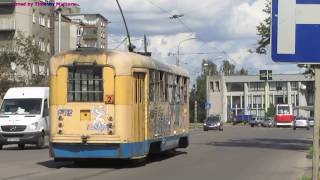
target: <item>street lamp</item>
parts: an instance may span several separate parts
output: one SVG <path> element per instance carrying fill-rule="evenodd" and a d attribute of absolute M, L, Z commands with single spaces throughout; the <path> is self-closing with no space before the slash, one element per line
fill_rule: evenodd
<path fill-rule="evenodd" d="M 197 39 L 193 37 L 191 38 L 190 38 L 180 41 L 178 45 L 177 58 L 177 60 L 176 65 L 179 66 L 180 62 L 180 47 L 182 43 L 187 41 Z"/>
<path fill-rule="evenodd" d="M 62 8 L 60 7 L 55 10 L 55 11 L 58 15 L 58 53 L 60 53 L 61 49 L 61 16 Z"/>

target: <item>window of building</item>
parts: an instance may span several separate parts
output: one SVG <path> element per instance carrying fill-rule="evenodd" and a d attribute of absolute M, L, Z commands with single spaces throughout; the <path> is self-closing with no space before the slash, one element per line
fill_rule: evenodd
<path fill-rule="evenodd" d="M 211 80 L 210 82 L 210 89 L 213 93 L 214 91 L 214 84 Z"/>
<path fill-rule="evenodd" d="M 215 84 L 216 89 L 219 93 L 220 91 L 220 85 L 219 81 L 216 81 Z"/>
<path fill-rule="evenodd" d="M 51 52 L 50 47 L 50 42 L 48 42 L 47 47 L 48 48 L 46 48 L 48 53 L 50 53 Z"/>
<path fill-rule="evenodd" d="M 249 84 L 249 90 L 252 91 L 264 91 L 264 83 L 262 82 L 252 82 L 250 83 Z"/>
<path fill-rule="evenodd" d="M 50 28 L 51 27 L 50 22 L 51 24 L 50 20 L 50 16 L 48 16 L 47 21 L 47 27 Z"/>
<path fill-rule="evenodd" d="M 36 21 L 35 9 L 34 11 L 33 9 L 32 18 L 33 23 L 37 22 Z"/>
<path fill-rule="evenodd" d="M 240 92 L 244 91 L 244 83 L 227 83 L 227 91 L 230 92 Z"/>
<path fill-rule="evenodd" d="M 293 91 L 297 91 L 298 89 L 298 82 L 290 82 L 291 84 L 291 90 Z"/>
<path fill-rule="evenodd" d="M 44 15 L 43 14 L 39 14 L 39 24 L 42 26 L 46 26 L 46 20 Z"/>
<path fill-rule="evenodd" d="M 103 100 L 103 84 L 102 67 L 82 66 L 72 66 L 74 67 L 69 67 L 68 72 L 68 102 L 102 102 Z"/>
<path fill-rule="evenodd" d="M 82 34 L 82 28 L 77 28 L 77 35 L 79 38 Z"/>
<path fill-rule="evenodd" d="M 38 45 L 40 49 L 40 50 L 44 52 L 46 49 L 45 50 L 46 45 L 45 47 L 45 42 L 44 38 L 40 38 L 38 44 Z"/>
<path fill-rule="evenodd" d="M 276 82 L 269 82 L 269 90 L 272 91 L 276 91 L 277 90 L 276 87 Z"/>

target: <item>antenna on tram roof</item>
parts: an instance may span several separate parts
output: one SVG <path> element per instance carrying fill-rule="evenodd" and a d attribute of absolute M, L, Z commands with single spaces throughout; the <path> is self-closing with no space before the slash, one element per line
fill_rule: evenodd
<path fill-rule="evenodd" d="M 135 47 L 131 42 L 130 36 L 126 21 L 121 7 L 118 1 L 119 0 L 116 0 L 118 6 L 121 14 L 122 16 L 122 17 L 126 30 L 128 41 L 129 42 L 128 49 L 129 52 L 134 52 Z"/>

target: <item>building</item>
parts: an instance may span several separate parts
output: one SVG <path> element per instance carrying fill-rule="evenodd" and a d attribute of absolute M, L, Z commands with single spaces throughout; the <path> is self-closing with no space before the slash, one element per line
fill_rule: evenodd
<path fill-rule="evenodd" d="M 33 6 L 35 7 L 16 6 L 12 3 L 39 2 L 36 0 L 0 0 L 0 44 L 4 46 L 12 41 L 18 32 L 22 32 L 25 36 L 29 36 L 33 37 L 35 43 L 37 43 L 42 51 L 46 52 L 49 58 L 53 53 L 54 46 L 53 35 L 53 16 L 54 11 L 53 7 L 41 7 Z"/>
<path fill-rule="evenodd" d="M 286 74 L 288 75 L 280 74 L 276 75 L 274 74 L 271 79 L 267 82 L 260 80 L 260 76 L 256 75 L 217 76 L 207 76 L 207 89 L 206 93 L 207 101 L 211 106 L 207 111 L 207 115 L 214 114 L 221 114 L 224 121 L 231 120 L 235 115 L 244 114 L 250 114 L 258 116 L 265 116 L 265 100 L 269 93 L 269 103 L 273 105 L 282 104 L 291 104 L 295 110 L 294 115 L 313 116 L 313 111 L 307 110 L 314 105 L 314 79 L 308 78 L 301 74 Z M 267 91 L 266 87 L 269 88 L 268 94 L 266 95 Z"/>
<path fill-rule="evenodd" d="M 76 35 L 79 39 L 78 40 L 81 47 L 93 47 L 107 49 L 107 26 L 109 22 L 105 17 L 100 14 L 65 14 L 66 17 L 70 19 L 73 23 L 81 24 L 82 25 L 78 27 L 76 32 L 75 33 L 75 37 Z"/>
<path fill-rule="evenodd" d="M 82 29 L 82 25 L 81 22 L 77 22 L 73 21 L 64 15 L 62 15 L 61 18 L 61 35 L 60 52 L 67 51 L 72 49 L 76 49 L 82 42 L 83 44 L 82 36 L 76 34 L 79 29 Z M 56 29 L 54 33 L 56 38 L 55 38 L 54 42 L 55 46 L 55 53 L 59 53 L 59 44 L 58 46 L 59 32 L 58 17 L 56 17 L 55 22 L 55 29 Z"/>

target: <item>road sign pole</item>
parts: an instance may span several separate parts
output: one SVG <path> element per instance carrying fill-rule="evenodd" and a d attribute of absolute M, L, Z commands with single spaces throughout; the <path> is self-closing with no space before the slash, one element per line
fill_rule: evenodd
<path fill-rule="evenodd" d="M 195 101 L 195 109 L 194 118 L 194 122 L 197 128 L 197 121 L 198 123 L 197 118 L 197 101 Z"/>
<path fill-rule="evenodd" d="M 313 168 L 313 180 L 319 180 L 319 136 L 320 118 L 320 110 L 319 112 L 320 106 L 320 66 L 316 66 L 315 69 L 315 101 L 314 110 L 315 116 L 313 142 L 313 162 L 312 160 Z"/>

